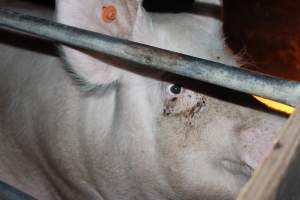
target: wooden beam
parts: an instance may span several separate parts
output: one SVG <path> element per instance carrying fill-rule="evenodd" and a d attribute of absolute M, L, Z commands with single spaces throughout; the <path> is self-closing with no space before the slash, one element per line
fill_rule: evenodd
<path fill-rule="evenodd" d="M 289 119 L 282 129 L 280 130 L 279 139 L 275 142 L 271 153 L 257 170 L 254 175 L 247 184 L 239 195 L 238 200 L 300 200 L 300 103 L 294 114 Z"/>

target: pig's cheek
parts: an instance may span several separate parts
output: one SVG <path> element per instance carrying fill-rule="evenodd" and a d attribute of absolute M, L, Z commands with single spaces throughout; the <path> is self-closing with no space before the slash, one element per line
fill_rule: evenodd
<path fill-rule="evenodd" d="M 188 101 L 189 97 L 185 96 L 181 101 L 178 95 L 176 100 L 169 99 L 164 106 L 168 114 L 164 115 L 160 120 L 157 141 L 159 148 L 161 163 L 168 182 L 173 190 L 180 194 L 186 195 L 188 196 L 182 196 L 181 199 L 208 199 L 200 195 L 197 191 L 207 190 L 206 185 L 212 183 L 206 180 L 202 180 L 209 174 L 217 174 L 213 167 L 211 158 L 207 155 L 211 148 L 209 145 L 210 142 L 205 133 L 205 128 L 208 122 L 204 121 L 203 119 L 207 112 L 209 104 L 205 98 L 197 98 L 198 101 L 192 103 Z M 185 109 L 181 109 L 182 104 L 186 106 Z M 211 121 L 208 118 L 207 121 Z"/>

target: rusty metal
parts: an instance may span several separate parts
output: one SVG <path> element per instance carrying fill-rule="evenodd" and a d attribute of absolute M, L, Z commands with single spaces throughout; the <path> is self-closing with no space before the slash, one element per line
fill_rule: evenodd
<path fill-rule="evenodd" d="M 140 67 L 148 67 L 173 73 L 224 87 L 238 91 L 270 99 L 294 106 L 300 101 L 300 86 L 299 82 L 279 79 L 274 77 L 235 67 L 222 64 L 207 60 L 173 52 L 126 40 L 111 37 L 106 35 L 85 30 L 61 24 L 47 20 L 23 14 L 0 8 L 0 28 L 7 28 L 28 33 L 50 40 L 64 44 L 91 50 L 139 64 Z"/>

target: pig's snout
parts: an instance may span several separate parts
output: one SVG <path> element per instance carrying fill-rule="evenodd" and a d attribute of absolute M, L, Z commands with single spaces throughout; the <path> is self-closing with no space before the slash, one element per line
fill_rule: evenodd
<path fill-rule="evenodd" d="M 257 119 L 256 121 L 252 122 L 254 124 L 248 124 L 240 126 L 235 129 L 237 134 L 239 134 L 238 138 L 239 142 L 237 144 L 238 152 L 240 152 L 240 159 L 245 163 L 250 166 L 254 169 L 260 164 L 269 153 L 273 146 L 276 136 L 276 134 L 281 126 L 285 120 L 282 118 L 274 116 L 267 116 L 261 119 Z"/>

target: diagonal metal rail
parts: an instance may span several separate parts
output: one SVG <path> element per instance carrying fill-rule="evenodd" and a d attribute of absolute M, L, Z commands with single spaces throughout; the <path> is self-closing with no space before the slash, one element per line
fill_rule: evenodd
<path fill-rule="evenodd" d="M 106 35 L 85 30 L 61 24 L 51 21 L 23 14 L 0 8 L 0 28 L 7 28 L 32 34 L 55 42 L 91 50 L 139 64 L 139 66 L 148 67 L 173 73 L 224 87 L 238 91 L 270 99 L 294 106 L 300 101 L 300 82 L 284 80 L 259 73 L 207 60 L 165 50 L 126 40 L 111 37 Z"/>

